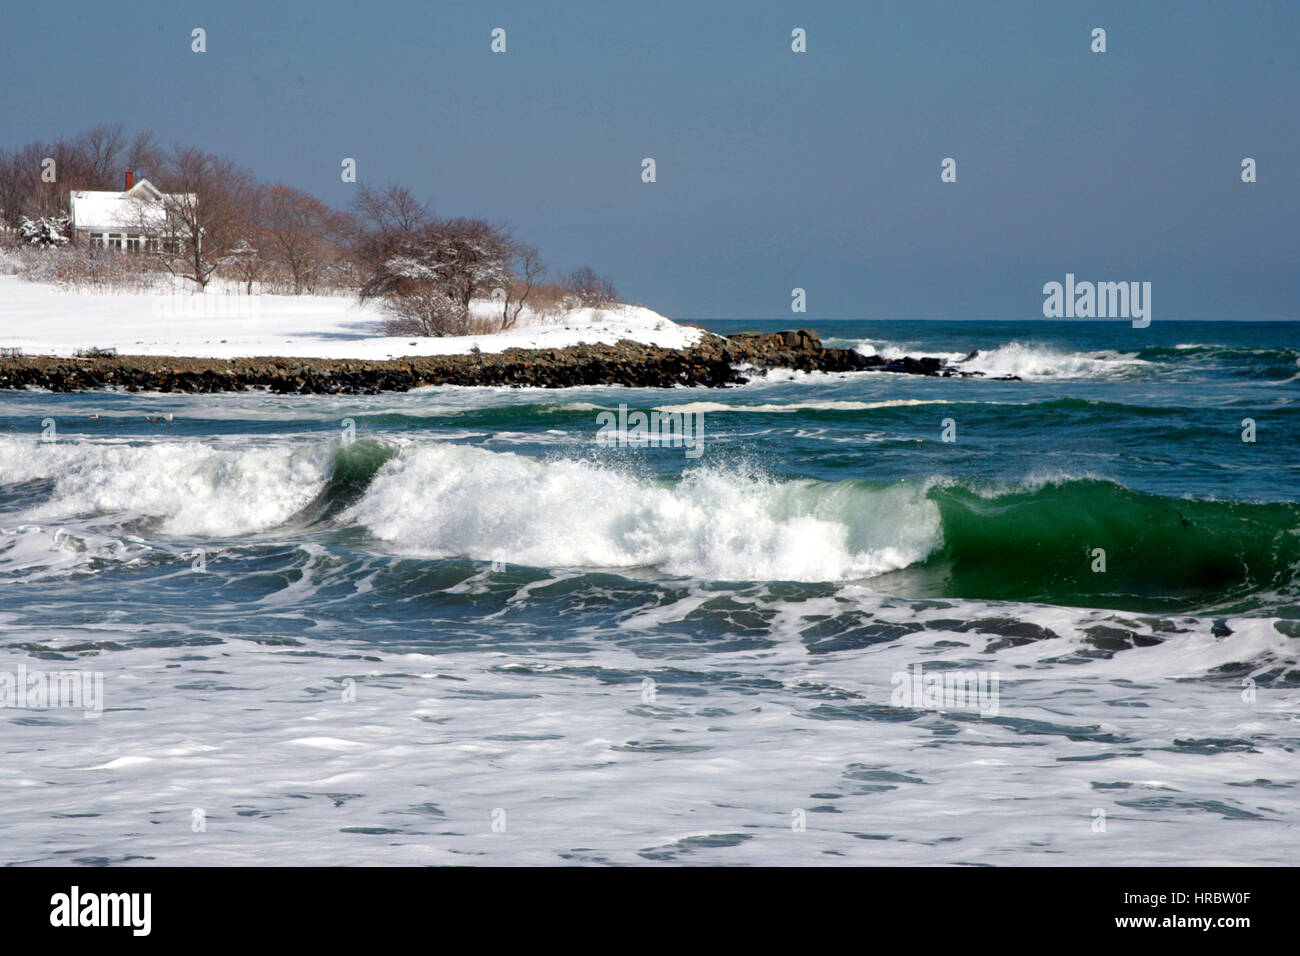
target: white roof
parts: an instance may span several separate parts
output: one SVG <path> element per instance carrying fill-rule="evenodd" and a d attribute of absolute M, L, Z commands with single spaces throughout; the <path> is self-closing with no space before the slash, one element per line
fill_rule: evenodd
<path fill-rule="evenodd" d="M 171 195 L 162 193 L 146 179 L 141 179 L 131 190 L 122 192 L 82 190 L 72 191 L 70 201 L 74 229 L 92 231 L 138 231 L 139 227 L 160 228 L 166 219 L 164 203 Z"/>

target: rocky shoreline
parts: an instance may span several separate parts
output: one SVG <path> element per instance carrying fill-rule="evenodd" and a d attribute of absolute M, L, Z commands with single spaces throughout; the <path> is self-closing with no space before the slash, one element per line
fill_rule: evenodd
<path fill-rule="evenodd" d="M 434 385 L 501 386 L 560 388 L 587 385 L 622 385 L 631 387 L 724 386 L 744 384 L 755 370 L 778 369 L 830 372 L 873 371 L 943 377 L 981 376 L 934 357 L 885 359 L 845 349 L 823 347 L 817 333 L 807 329 L 774 333 L 739 333 L 727 337 L 711 335 L 688 349 L 662 348 L 624 340 L 614 345 L 578 345 L 560 349 L 509 349 L 502 352 L 401 358 L 384 361 L 273 357 L 224 359 L 96 354 L 71 358 L 11 355 L 0 357 L 0 389 L 36 388 L 59 392 L 118 387 L 127 391 L 214 392 L 260 389 L 279 394 L 371 394 Z"/>

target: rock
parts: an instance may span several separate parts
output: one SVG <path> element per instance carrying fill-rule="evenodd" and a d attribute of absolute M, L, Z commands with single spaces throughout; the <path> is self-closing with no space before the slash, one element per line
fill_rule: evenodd
<path fill-rule="evenodd" d="M 964 377 L 980 374 L 956 369 L 933 357 L 909 357 L 887 362 L 877 355 L 865 356 L 852 349 L 824 348 L 814 330 L 802 329 L 771 333 L 741 333 L 728 337 L 709 335 L 692 348 L 677 350 L 625 341 L 612 345 L 578 345 L 560 349 L 510 349 L 497 353 L 413 357 L 383 361 L 292 358 L 213 359 L 107 355 L 69 359 L 16 355 L 0 357 L 0 389 L 44 388 L 59 392 L 111 386 L 139 390 L 206 392 L 262 389 L 279 394 L 372 394 L 433 384 L 526 386 L 556 388 L 581 385 L 620 384 L 630 387 L 724 387 L 749 381 L 741 367 L 778 368 L 830 372 L 884 371 L 931 376 Z"/>

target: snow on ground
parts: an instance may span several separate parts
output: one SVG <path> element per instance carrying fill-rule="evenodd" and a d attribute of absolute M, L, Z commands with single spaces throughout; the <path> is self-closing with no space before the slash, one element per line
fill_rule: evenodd
<path fill-rule="evenodd" d="M 622 339 L 680 349 L 698 342 L 704 332 L 680 325 L 646 308 L 625 305 L 602 309 L 578 309 L 549 319 L 524 312 L 517 328 L 504 333 L 442 338 L 393 337 L 382 334 L 383 315 L 374 304 L 359 305 L 353 297 L 309 295 L 172 294 L 72 292 L 13 276 L 0 276 L 0 347 L 21 347 L 23 354 L 69 356 L 81 348 L 114 348 L 120 354 L 225 358 L 267 356 L 380 360 L 397 357 L 469 353 L 475 347 L 484 352 L 498 352 L 510 348 L 558 348 L 578 344 L 612 344 Z M 473 303 L 474 316 L 496 314 L 500 306 L 486 301 Z"/>

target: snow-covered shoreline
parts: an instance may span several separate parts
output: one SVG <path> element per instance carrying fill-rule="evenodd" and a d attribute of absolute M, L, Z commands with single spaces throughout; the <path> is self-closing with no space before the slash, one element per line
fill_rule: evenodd
<path fill-rule="evenodd" d="M 21 349 L 23 354 L 66 357 L 89 348 L 114 349 L 120 354 L 201 358 L 281 357 L 376 360 L 393 358 L 501 352 L 511 348 L 534 349 L 562 348 L 579 344 L 612 345 L 622 340 L 682 350 L 698 343 L 706 332 L 678 324 L 650 309 L 628 305 L 573 310 L 553 318 L 523 312 L 518 327 L 502 333 L 436 338 L 384 336 L 379 308 L 347 296 L 302 295 L 172 294 L 74 292 L 13 276 L 0 276 L 0 347 Z M 500 309 L 495 303 L 474 302 L 473 315 L 486 317 Z"/>

